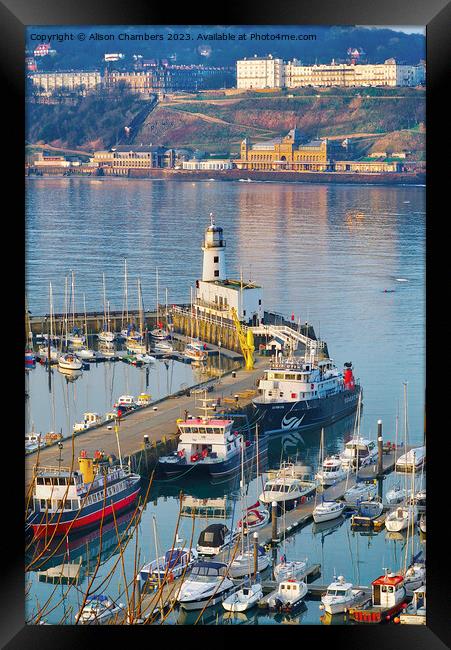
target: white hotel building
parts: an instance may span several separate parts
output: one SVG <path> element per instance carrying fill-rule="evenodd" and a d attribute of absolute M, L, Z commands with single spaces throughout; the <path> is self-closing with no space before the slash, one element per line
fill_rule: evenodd
<path fill-rule="evenodd" d="M 306 66 L 296 59 L 285 64 L 281 59 L 274 59 L 270 54 L 267 59 L 257 58 L 237 61 L 237 88 L 245 89 L 282 88 L 293 88 L 310 86 L 315 87 L 323 87 L 338 86 L 342 87 L 373 86 L 377 87 L 416 86 L 425 83 L 425 66 L 424 62 L 414 65 L 398 64 L 394 58 L 388 59 L 382 64 L 351 64 L 335 63 Z M 275 64 L 277 60 L 277 75 Z"/>
<path fill-rule="evenodd" d="M 282 59 L 274 58 L 270 54 L 265 59 L 257 56 L 249 59 L 237 60 L 237 88 L 248 89 L 282 88 L 285 85 L 284 80 L 284 63 Z"/>

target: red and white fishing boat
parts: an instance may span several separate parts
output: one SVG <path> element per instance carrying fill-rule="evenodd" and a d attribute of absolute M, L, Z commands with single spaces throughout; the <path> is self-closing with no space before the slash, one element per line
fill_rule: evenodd
<path fill-rule="evenodd" d="M 405 583 L 404 576 L 385 571 L 385 575 L 379 577 L 372 582 L 372 595 L 371 602 L 364 606 L 349 609 L 349 614 L 352 619 L 358 622 L 367 623 L 375 623 L 388 622 L 407 605 Z"/>
<path fill-rule="evenodd" d="M 129 507 L 135 502 L 140 490 L 140 476 L 130 472 L 130 468 L 111 464 L 108 460 L 104 460 L 100 453 L 96 452 L 97 464 L 83 449 L 78 460 L 79 470 L 72 470 L 68 467 L 35 467 L 33 497 L 33 508 L 27 522 L 32 528 L 36 539 L 45 536 L 50 539 L 53 535 L 61 535 L 98 526 L 102 520 Z"/>

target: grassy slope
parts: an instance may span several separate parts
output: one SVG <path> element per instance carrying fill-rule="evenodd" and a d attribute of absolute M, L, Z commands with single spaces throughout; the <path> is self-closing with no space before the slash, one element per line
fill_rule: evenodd
<path fill-rule="evenodd" d="M 354 96 L 315 96 L 260 98 L 251 98 L 220 104 L 210 103 L 206 100 L 160 106 L 155 112 L 150 115 L 143 128 L 144 139 L 151 135 L 151 140 L 174 146 L 199 146 L 205 148 L 213 143 L 213 148 L 224 149 L 233 142 L 235 151 L 240 140 L 247 135 L 254 141 L 285 133 L 296 124 L 305 137 L 348 135 L 354 133 L 390 133 L 414 128 L 425 121 L 424 91 L 413 91 L 405 96 L 360 97 Z M 420 135 L 407 146 L 423 148 L 424 138 Z M 222 120 L 222 124 L 205 121 L 202 116 Z"/>

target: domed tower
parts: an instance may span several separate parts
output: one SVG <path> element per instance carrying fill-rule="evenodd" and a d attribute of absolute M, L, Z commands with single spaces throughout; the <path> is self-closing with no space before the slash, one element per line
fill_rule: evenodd
<path fill-rule="evenodd" d="M 202 248 L 203 254 L 203 265 L 202 280 L 207 282 L 217 280 L 226 280 L 225 248 L 226 244 L 223 235 L 223 229 L 215 224 L 213 213 L 210 213 L 211 223 L 206 229 Z"/>

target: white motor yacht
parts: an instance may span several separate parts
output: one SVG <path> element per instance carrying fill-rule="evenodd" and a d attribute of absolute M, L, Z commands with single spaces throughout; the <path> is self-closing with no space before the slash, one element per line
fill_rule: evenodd
<path fill-rule="evenodd" d="M 96 354 L 94 350 L 83 347 L 80 349 L 75 351 L 75 355 L 80 359 L 88 361 L 94 361 L 96 358 Z"/>
<path fill-rule="evenodd" d="M 192 567 L 190 575 L 186 578 L 181 587 L 177 599 L 177 601 L 181 607 L 187 610 L 191 610 L 202 609 L 216 604 L 223 601 L 234 587 L 234 583 L 227 573 L 227 566 L 225 563 L 210 561 L 204 561 L 200 560 L 195 562 Z"/>
<path fill-rule="evenodd" d="M 319 523 L 331 520 L 336 518 L 340 516 L 343 512 L 345 508 L 345 502 L 329 501 L 323 501 L 316 505 L 313 511 L 313 518 L 315 523 Z"/>
<path fill-rule="evenodd" d="M 297 477 L 282 475 L 276 475 L 276 477 L 266 481 L 263 491 L 259 496 L 259 500 L 265 504 L 271 504 L 274 500 L 280 506 L 286 508 L 305 501 L 315 493 L 317 485 L 315 481 L 309 480 L 303 480 Z"/>
<path fill-rule="evenodd" d="M 116 334 L 113 332 L 105 330 L 101 330 L 103 331 L 99 332 L 98 337 L 99 341 L 106 343 L 110 343 L 114 342 L 116 338 Z"/>
<path fill-rule="evenodd" d="M 346 610 L 354 604 L 363 594 L 362 590 L 354 589 L 352 583 L 346 582 L 343 576 L 339 576 L 328 586 L 326 594 L 322 596 L 321 601 L 322 605 L 319 607 L 330 614 L 335 614 L 348 611 Z"/>
<path fill-rule="evenodd" d="M 336 482 L 345 479 L 347 472 L 343 468 L 341 459 L 337 456 L 332 456 L 325 459 L 320 470 L 315 476 L 321 483 L 322 485 L 327 486 L 332 485 Z"/>
<path fill-rule="evenodd" d="M 301 605 L 303 599 L 307 593 L 307 586 L 305 582 L 293 579 L 290 579 L 280 582 L 277 593 L 268 599 L 268 605 L 269 609 L 279 611 L 292 611 Z"/>
<path fill-rule="evenodd" d="M 263 597 L 263 593 L 262 586 L 258 583 L 249 586 L 245 586 L 228 596 L 222 603 L 222 605 L 226 611 L 233 612 L 244 612 L 257 604 Z"/>
<path fill-rule="evenodd" d="M 377 447 L 375 442 L 360 436 L 355 436 L 345 444 L 345 449 L 339 456 L 344 470 L 352 469 L 356 469 L 358 463 L 359 468 L 370 464 L 376 462 L 377 458 Z"/>

